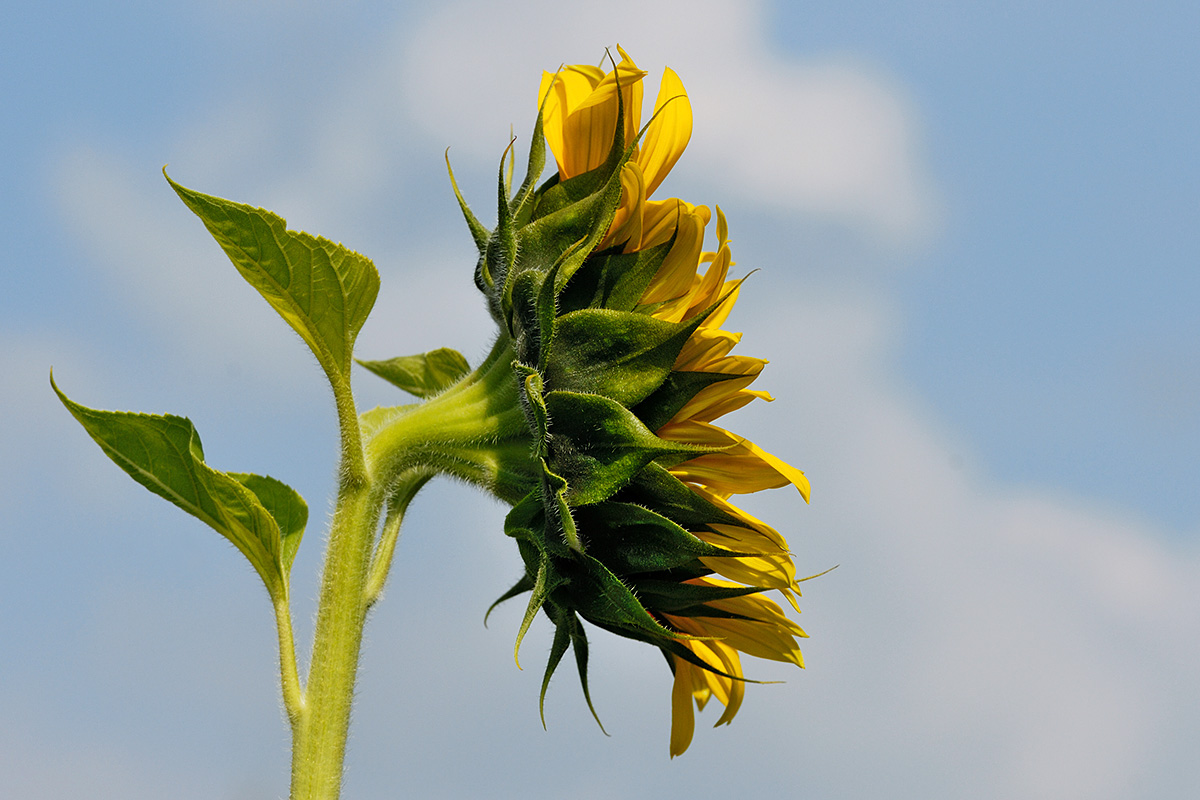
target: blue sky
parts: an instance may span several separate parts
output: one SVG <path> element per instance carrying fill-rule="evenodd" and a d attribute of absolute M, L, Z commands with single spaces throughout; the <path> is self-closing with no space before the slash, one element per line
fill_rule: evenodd
<path fill-rule="evenodd" d="M 504 509 L 455 485 L 432 485 L 408 522 L 390 592 L 371 623 L 346 796 L 380 797 L 397 778 L 418 797 L 539 794 L 586 770 L 578 797 L 755 789 L 818 797 L 1194 797 L 1200 780 L 1188 743 L 1200 736 L 1200 697 L 1194 678 L 1198 636 L 1200 391 L 1200 155 L 1200 88 L 1193 41 L 1200 14 L 1191 4 L 721 3 L 619 4 L 599 20 L 582 4 L 455 2 L 434 13 L 391 3 L 19 4 L 0 33 L 5 241 L 0 499 L 9 511 L 0 531 L 0 795 L 19 797 L 263 797 L 285 792 L 288 736 L 278 706 L 269 606 L 250 572 L 214 534 L 142 490 L 111 466 L 51 397 L 46 372 L 83 404 L 190 415 L 216 468 L 269 473 L 298 487 L 315 513 L 296 571 L 300 640 L 306 635 L 334 450 L 333 420 L 312 359 L 236 274 L 158 174 L 163 164 L 186 186 L 275 209 L 294 226 L 337 239 L 376 259 L 385 286 L 359 347 L 370 358 L 454 345 L 475 361 L 488 347 L 489 323 L 470 282 L 473 250 L 445 181 L 441 153 L 449 145 L 462 189 L 485 210 L 509 126 L 527 134 L 539 69 L 592 60 L 618 41 L 656 78 L 665 64 L 679 72 L 697 107 L 693 144 L 662 191 L 726 210 L 740 266 L 755 270 L 730 324 L 746 332 L 740 351 L 772 360 L 763 381 L 778 400 L 740 413 L 734 428 L 807 470 L 815 488 L 810 508 L 777 491 L 751 504 L 789 536 L 803 571 L 843 565 L 805 590 L 806 672 L 757 671 L 787 684 L 754 688 L 733 727 L 699 731 L 687 756 L 666 760 L 668 675 L 650 649 L 597 642 L 593 693 L 612 738 L 600 736 L 569 679 L 554 683 L 545 735 L 536 715 L 537 672 L 511 666 L 517 608 L 479 620 L 520 567 L 499 526 Z M 360 375 L 363 406 L 398 400 Z M 532 655 L 549 645 L 543 629 L 525 645 Z"/>
<path fill-rule="evenodd" d="M 899 364 L 940 416 L 972 439 L 991 470 L 1006 481 L 1055 484 L 1087 497 L 1117 500 L 1183 533 L 1195 532 L 1200 511 L 1193 488 L 1200 442 L 1200 270 L 1200 228 L 1194 223 L 1200 206 L 1200 155 L 1191 144 L 1200 138 L 1200 80 L 1190 36 L 1200 18 L 1192 4 L 1062 3 L 926 3 L 842 3 L 821 11 L 816 4 L 782 4 L 774 39 L 789 53 L 854 53 L 893 73 L 920 110 L 925 160 L 937 183 L 945 222 L 939 236 L 898 290 L 905 306 L 906 331 Z"/>

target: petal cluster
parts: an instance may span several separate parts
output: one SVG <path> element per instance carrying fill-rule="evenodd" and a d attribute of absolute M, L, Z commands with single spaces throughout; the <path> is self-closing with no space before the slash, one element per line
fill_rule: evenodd
<path fill-rule="evenodd" d="M 808 501 L 809 483 L 802 472 L 716 422 L 755 399 L 772 400 L 766 392 L 750 388 L 767 362 L 732 353 L 741 336 L 722 328 L 738 297 L 725 216 L 716 208 L 716 248 L 704 250 L 706 228 L 715 221 L 709 207 L 652 196 L 689 143 L 692 111 L 679 76 L 666 69 L 650 121 L 641 128 L 642 72 L 622 49 L 612 70 L 576 65 L 542 75 L 539 116 L 525 182 L 514 191 L 501 171 L 497 227 L 489 231 L 461 204 L 481 253 L 475 277 L 500 328 L 500 342 L 511 350 L 512 370 L 529 429 L 536 480 L 506 518 L 505 532 L 516 540 L 527 571 L 502 600 L 529 591 L 531 597 L 516 645 L 540 610 L 557 626 L 542 690 L 567 650 L 573 648 L 587 697 L 587 641 L 583 622 L 661 648 L 673 671 L 671 756 L 684 752 L 692 737 L 695 711 L 715 696 L 726 708 L 716 724 L 731 722 L 745 695 L 741 654 L 803 665 L 796 639 L 806 634 L 764 592 L 777 589 L 797 611 L 798 580 L 786 541 L 775 529 L 729 502 L 733 495 L 792 485 Z M 547 143 L 557 164 L 557 173 L 536 188 Z"/>

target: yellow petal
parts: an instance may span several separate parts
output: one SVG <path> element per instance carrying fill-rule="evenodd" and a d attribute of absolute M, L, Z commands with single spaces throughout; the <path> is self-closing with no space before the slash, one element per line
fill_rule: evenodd
<path fill-rule="evenodd" d="M 729 268 L 732 264 L 731 252 L 728 246 L 723 245 L 717 252 L 715 257 L 705 273 L 692 302 L 693 313 L 697 313 L 707 308 L 715 303 L 731 290 L 736 291 L 733 287 L 726 288 L 726 279 Z M 714 321 L 715 315 L 711 315 L 704 324 L 710 327 L 718 327 L 724 321 L 724 317 Z M 732 301 L 727 306 L 732 309 Z"/>
<path fill-rule="evenodd" d="M 739 409 L 756 399 L 761 399 L 767 402 L 773 402 L 773 398 L 767 391 L 751 390 L 742 390 L 719 400 L 715 399 L 706 406 L 698 408 L 691 414 L 691 418 L 701 421 L 710 422 Z"/>
<path fill-rule="evenodd" d="M 587 65 L 578 65 L 562 68 L 556 73 L 543 72 L 538 99 L 542 106 L 544 135 L 559 168 L 560 176 L 564 180 L 579 173 L 571 172 L 568 167 L 568 144 L 566 136 L 567 118 L 583 100 L 590 96 L 604 76 L 603 70 Z"/>
<path fill-rule="evenodd" d="M 730 681 L 729 696 L 725 710 L 713 727 L 731 723 L 741 707 L 745 690 L 745 682 L 740 680 Z M 743 675 L 739 656 L 736 650 L 721 643 L 717 643 L 716 650 L 726 662 L 726 671 L 732 675 L 739 676 Z"/>
<path fill-rule="evenodd" d="M 682 83 L 674 71 L 668 68 L 664 72 L 654 110 L 654 116 L 648 126 L 639 151 L 638 160 L 647 178 L 647 195 L 651 195 L 676 163 L 689 142 L 692 130 L 692 114 L 690 102 Z"/>
<path fill-rule="evenodd" d="M 710 635 L 721 636 L 723 642 L 746 654 L 761 658 L 795 664 L 802 667 L 803 662 L 802 654 L 793 637 L 786 628 L 768 623 L 743 620 L 730 620 L 718 618 L 705 618 L 705 625 Z"/>
<path fill-rule="evenodd" d="M 641 305 L 649 305 L 675 299 L 689 293 L 692 286 L 704 235 L 704 221 L 701 215 L 678 205 L 675 216 L 677 223 L 674 243 L 655 276 L 639 301 Z M 643 244 L 646 239 L 645 225 L 643 227 Z M 655 317 L 662 318 L 659 314 L 655 313 Z"/>
<path fill-rule="evenodd" d="M 717 234 L 719 244 L 724 244 L 728 239 L 728 226 L 726 218 L 721 208 L 717 205 L 716 209 L 717 215 Z"/>
<path fill-rule="evenodd" d="M 746 389 L 758 376 L 766 364 L 765 360 L 741 356 L 729 356 L 713 361 L 704 363 L 702 368 L 693 371 L 742 376 L 717 382 L 702 389 L 687 402 L 674 416 L 671 421 L 691 419 L 708 422 L 745 405 L 755 399 L 762 399 L 773 403 L 773 397 L 766 391 Z"/>
<path fill-rule="evenodd" d="M 779 533 L 769 526 L 758 528 L 741 525 L 730 525 L 722 523 L 714 523 L 709 526 L 711 531 L 699 531 L 695 534 L 712 543 L 734 550 L 755 553 L 761 555 L 786 555 L 790 552 L 786 541 Z M 694 491 L 703 495 L 698 486 Z"/>
<path fill-rule="evenodd" d="M 628 162 L 622 168 L 620 179 L 622 188 L 621 202 L 616 211 L 608 232 L 597 249 L 603 249 L 617 243 L 628 242 L 633 245 L 640 241 L 642 234 L 644 203 L 646 194 L 641 169 L 636 163 Z M 633 248 L 628 246 L 625 252 L 631 252 Z"/>
<path fill-rule="evenodd" d="M 740 658 L 736 649 L 725 642 L 711 639 L 707 641 L 695 640 L 684 643 L 698 658 L 718 672 L 714 672 L 692 666 L 693 696 L 701 711 L 710 695 L 727 707 L 715 726 L 730 723 L 740 708 L 744 697 L 745 682 L 739 679 L 743 676 Z M 710 637 L 714 634 L 709 628 L 707 619 L 697 618 L 663 616 L 682 631 L 697 636 Z"/>
<path fill-rule="evenodd" d="M 721 362 L 741 339 L 742 334 L 716 329 L 700 327 L 689 338 L 677 357 L 673 369 L 677 371 L 710 371 L 711 367 Z M 653 315 L 659 317 L 657 312 Z"/>
<path fill-rule="evenodd" d="M 700 560 L 704 565 L 722 577 L 744 584 L 781 592 L 793 608 L 799 611 L 796 595 L 795 569 L 790 556 L 786 555 L 756 557 L 705 557 Z"/>
<path fill-rule="evenodd" d="M 560 163 L 560 175 L 565 178 L 582 174 L 599 166 L 607 156 L 613 144 L 618 112 L 618 86 L 624 106 L 624 141 L 626 146 L 633 142 L 639 128 L 643 87 L 641 82 L 646 73 L 638 68 L 624 51 L 620 50 L 623 58 L 614 71 L 605 74 L 588 94 L 570 107 L 564 126 L 564 156 Z M 584 77 L 590 80 L 596 73 L 588 72 Z M 565 72 L 584 75 L 574 68 Z M 570 99 L 574 100 L 572 87 Z"/>
<path fill-rule="evenodd" d="M 700 328 L 717 329 L 726 321 L 736 302 L 740 293 L 741 281 L 726 281 L 710 294 L 702 295 L 699 290 L 688 313 L 688 317 L 707 309 L 713 304 L 719 302 L 717 306 L 705 319 L 701 324 Z"/>
<path fill-rule="evenodd" d="M 810 485 L 802 472 L 743 438 L 708 423 L 689 420 L 669 423 L 658 430 L 658 435 L 665 439 L 702 445 L 727 447 L 725 451 L 705 455 L 683 462 L 669 471 L 681 480 L 700 484 L 720 493 L 747 493 L 794 484 L 805 500 L 809 501 Z"/>
<path fill-rule="evenodd" d="M 771 526 L 731 503 L 725 498 L 702 487 L 696 487 L 692 490 L 718 508 L 741 522 L 743 526 L 752 529 L 773 543 L 779 552 L 788 552 L 788 545 L 784 537 Z M 718 532 L 724 532 L 725 526 L 713 525 Z"/>
<path fill-rule="evenodd" d="M 699 216 L 702 229 L 711 221 L 711 212 L 707 206 L 691 204 L 678 198 L 671 198 L 663 201 L 647 201 L 645 214 L 646 220 L 641 249 L 647 249 L 669 241 L 674 234 L 679 214 L 694 214 Z"/>
<path fill-rule="evenodd" d="M 761 594 L 754 594 L 739 597 L 710 601 L 708 605 L 737 615 L 775 624 L 789 629 L 794 635 L 807 638 L 803 630 L 785 614 L 780 606 L 768 597 Z M 706 577 L 694 580 L 714 586 L 737 587 L 736 583 Z"/>
<path fill-rule="evenodd" d="M 671 758 L 686 752 L 693 737 L 695 721 L 692 702 L 693 672 L 699 669 L 677 657 L 673 657 L 675 671 L 671 702 L 672 706 L 672 721 L 670 739 L 670 754 Z"/>
<path fill-rule="evenodd" d="M 704 388 L 690 399 L 674 416 L 671 421 L 676 422 L 692 419 L 703 422 L 710 422 L 747 404 L 758 397 L 769 402 L 773 400 L 770 394 L 764 391 L 749 390 L 744 388 L 754 380 L 755 375 L 741 378 L 721 381 Z"/>

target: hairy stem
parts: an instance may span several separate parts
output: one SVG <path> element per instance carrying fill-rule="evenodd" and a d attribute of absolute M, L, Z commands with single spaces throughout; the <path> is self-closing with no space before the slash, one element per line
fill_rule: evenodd
<path fill-rule="evenodd" d="M 361 431 L 348 379 L 343 383 L 333 382 L 340 427 L 342 448 L 339 486 L 322 575 L 312 657 L 302 713 L 293 730 L 292 800 L 335 800 L 339 796 L 352 701 L 367 609 L 364 594 L 373 539 L 384 496 L 370 481 L 363 452 Z"/>
<path fill-rule="evenodd" d="M 303 714 L 293 736 L 292 800 L 334 800 L 339 794 L 352 700 L 367 610 L 365 592 L 373 533 L 378 519 L 382 499 L 367 483 L 343 480 L 332 523 L 321 586 L 312 658 Z"/>
<path fill-rule="evenodd" d="M 279 643 L 281 684 L 283 701 L 288 720 L 294 732 L 300 723 L 305 705 L 305 700 L 298 673 L 291 615 L 288 598 L 284 596 L 276 599 L 274 605 Z"/>
<path fill-rule="evenodd" d="M 405 407 L 365 439 L 347 381 L 332 381 L 342 437 L 340 480 L 322 576 L 311 664 L 306 687 L 301 691 L 291 647 L 290 619 L 285 608 L 278 611 L 285 700 L 293 730 L 292 800 L 335 800 L 339 796 L 355 681 L 367 614 L 386 584 L 406 506 L 435 474 L 446 473 L 483 487 L 511 503 L 525 495 L 530 484 L 529 441 L 511 370 L 511 350 L 500 340 L 484 364 L 453 387 L 417 406 Z M 385 502 L 389 509 L 377 542 L 376 535 Z"/>
<path fill-rule="evenodd" d="M 369 608 L 381 597 L 391 566 L 405 512 L 410 502 L 423 487 L 436 473 L 432 470 L 416 470 L 406 475 L 388 501 L 388 508 L 379 540 L 370 565 L 367 584 L 365 590 L 365 600 Z"/>

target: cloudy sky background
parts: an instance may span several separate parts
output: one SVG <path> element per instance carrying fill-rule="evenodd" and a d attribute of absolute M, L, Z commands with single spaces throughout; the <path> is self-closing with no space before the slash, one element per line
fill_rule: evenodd
<path fill-rule="evenodd" d="M 747 661 L 750 676 L 787 683 L 752 688 L 733 727 L 711 730 L 709 709 L 686 756 L 667 760 L 670 675 L 652 648 L 594 635 L 592 692 L 611 739 L 598 732 L 567 669 L 551 686 L 544 734 L 536 708 L 547 624 L 526 639 L 524 673 L 510 659 L 521 604 L 501 608 L 484 630 L 482 611 L 520 572 L 498 505 L 459 485 L 436 483 L 413 506 L 387 596 L 369 625 L 344 796 L 489 797 L 748 793 L 814 797 L 1189 798 L 1200 792 L 1199 582 L 1200 322 L 1200 72 L 1195 69 L 1196 6 L 1181 3 L 917 3 L 615 2 L 606 4 L 449 2 L 433 13 L 400 3 L 225 2 L 17 4 L 0 32 L 0 178 L 5 248 L 0 345 L 0 796 L 33 798 L 259 798 L 286 794 L 289 740 L 279 707 L 271 610 L 253 572 L 215 533 L 143 490 L 111 465 L 50 394 L 48 367 L 68 394 L 88 406 L 186 414 L 196 423 L 213 467 L 276 475 L 308 498 L 313 521 L 293 574 L 299 642 L 307 642 L 337 438 L 328 395 L 308 351 L 244 282 L 158 172 L 199 190 L 274 209 L 296 227 L 341 241 L 376 260 L 384 285 L 357 352 L 373 359 L 451 345 L 478 362 L 492 329 L 470 280 L 474 252 L 445 179 L 441 153 L 449 146 L 461 186 L 486 220 L 509 127 L 526 143 L 540 70 L 599 57 L 619 41 L 656 80 L 665 64 L 678 71 L 694 101 L 693 144 L 659 194 L 719 205 L 729 214 L 735 259 L 753 275 L 729 324 L 746 334 L 739 351 L 773 361 L 761 381 L 778 400 L 742 410 L 731 426 L 809 472 L 813 505 L 779 489 L 745 503 L 788 535 L 802 571 L 840 568 L 805 587 L 806 671 Z M 360 373 L 362 406 L 401 401 L 388 387 Z"/>

